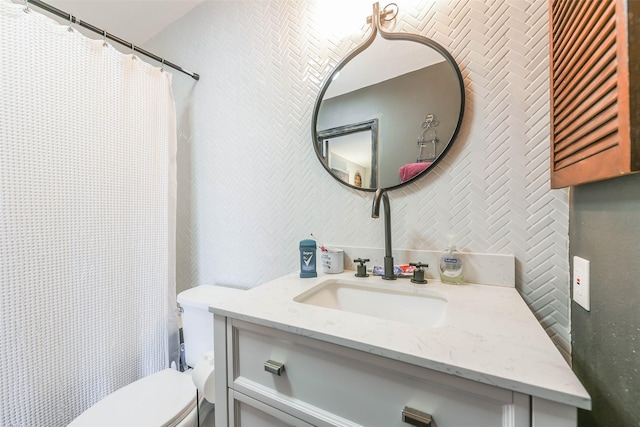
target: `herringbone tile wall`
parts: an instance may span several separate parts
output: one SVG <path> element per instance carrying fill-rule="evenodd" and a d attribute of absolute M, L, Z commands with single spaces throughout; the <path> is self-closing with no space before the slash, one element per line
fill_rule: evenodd
<path fill-rule="evenodd" d="M 178 290 L 206 282 L 251 287 L 298 269 L 298 241 L 314 232 L 324 244 L 372 247 L 383 247 L 383 221 L 370 219 L 371 195 L 345 188 L 326 174 L 312 150 L 310 126 L 313 104 L 322 82 L 332 67 L 363 38 L 365 17 L 371 13 L 371 2 L 360 1 L 350 35 L 344 36 L 327 26 L 341 19 L 348 2 L 332 3 L 325 0 L 206 1 L 155 38 L 145 46 L 202 75 L 199 83 L 176 73 L 173 80 L 179 118 L 178 181 Z M 546 1 L 534 0 L 398 1 L 400 8 L 395 30 L 422 34 L 449 48 L 464 74 L 468 102 L 461 134 L 444 161 L 418 182 L 390 194 L 394 248 L 444 249 L 448 234 L 455 233 L 461 251 L 515 254 L 517 287 L 548 333 L 566 355 L 570 349 L 568 247 L 568 191 L 549 189 L 548 5 Z"/>

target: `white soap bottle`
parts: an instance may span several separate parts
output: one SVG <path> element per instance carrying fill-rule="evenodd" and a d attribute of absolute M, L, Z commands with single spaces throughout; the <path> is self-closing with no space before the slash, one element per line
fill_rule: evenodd
<path fill-rule="evenodd" d="M 441 282 L 443 283 L 460 285 L 464 283 L 463 268 L 463 263 L 460 254 L 457 250 L 455 245 L 453 242 L 453 236 L 449 235 L 449 246 L 443 253 L 440 259 L 439 267 Z"/>

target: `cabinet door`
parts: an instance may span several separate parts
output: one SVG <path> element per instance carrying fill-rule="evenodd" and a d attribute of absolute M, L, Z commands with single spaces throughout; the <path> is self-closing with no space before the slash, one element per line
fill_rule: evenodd
<path fill-rule="evenodd" d="M 229 393 L 230 399 L 230 426 L 239 427 L 312 427 L 312 425 L 247 396 L 230 389 Z"/>
<path fill-rule="evenodd" d="M 611 178 L 640 170 L 640 115 L 638 101 L 638 60 L 640 56 L 640 47 L 628 43 L 640 37 L 640 2 L 627 0 L 550 0 L 551 147 L 551 188 L 558 188 Z"/>

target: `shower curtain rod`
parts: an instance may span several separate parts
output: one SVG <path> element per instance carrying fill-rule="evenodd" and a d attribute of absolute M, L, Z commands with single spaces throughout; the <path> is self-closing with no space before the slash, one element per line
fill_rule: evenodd
<path fill-rule="evenodd" d="M 106 40 L 107 38 L 130 48 L 134 51 L 151 58 L 159 62 L 164 65 L 168 66 L 190 76 L 195 80 L 199 80 L 200 76 L 196 73 L 191 72 L 158 56 L 136 46 L 132 43 L 124 40 L 88 23 L 81 20 L 69 13 L 65 12 L 39 0 L 25 0 L 25 10 L 27 10 L 30 4 L 41 8 L 55 15 L 65 19 L 72 23 L 77 24 L 89 30 L 102 35 Z"/>

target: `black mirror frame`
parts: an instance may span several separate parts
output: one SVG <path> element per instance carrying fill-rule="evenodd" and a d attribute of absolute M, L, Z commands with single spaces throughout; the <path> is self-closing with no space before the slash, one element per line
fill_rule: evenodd
<path fill-rule="evenodd" d="M 461 127 L 465 109 L 465 89 L 462 74 L 456 62 L 449 52 L 439 44 L 431 39 L 416 34 L 387 32 L 380 27 L 380 15 L 377 2 L 374 6 L 371 24 L 372 31 L 368 38 L 340 61 L 325 80 L 316 99 L 313 111 L 311 127 L 313 146 L 319 160 L 327 172 L 335 179 L 342 184 L 357 190 L 371 192 L 375 192 L 377 188 L 360 188 L 345 182 L 337 177 L 323 160 L 321 149 L 318 144 L 319 137 L 317 127 L 318 116 L 321 103 L 328 88 L 335 76 L 343 69 L 346 64 L 372 44 L 378 31 L 382 38 L 389 40 L 400 40 L 417 42 L 432 48 L 442 55 L 455 72 L 460 86 L 460 113 L 453 134 L 442 151 L 429 167 L 406 181 L 390 187 L 384 187 L 386 191 L 402 187 L 418 179 L 427 173 L 440 161 L 455 142 Z"/>

